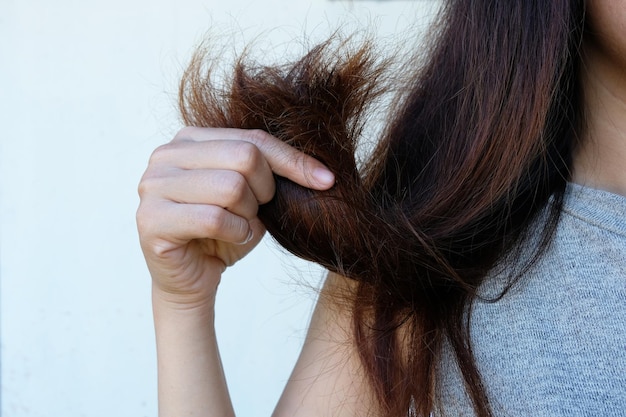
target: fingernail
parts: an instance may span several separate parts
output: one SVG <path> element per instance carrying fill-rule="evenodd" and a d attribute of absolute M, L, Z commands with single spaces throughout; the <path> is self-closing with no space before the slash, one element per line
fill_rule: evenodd
<path fill-rule="evenodd" d="M 254 235 L 253 230 L 251 229 L 249 229 L 248 235 L 244 241 L 240 243 L 240 245 L 244 245 L 248 243 L 253 239 Z"/>
<path fill-rule="evenodd" d="M 318 167 L 314 169 L 312 174 L 316 181 L 323 185 L 332 185 L 334 182 L 335 178 L 334 174 L 327 169 Z"/>

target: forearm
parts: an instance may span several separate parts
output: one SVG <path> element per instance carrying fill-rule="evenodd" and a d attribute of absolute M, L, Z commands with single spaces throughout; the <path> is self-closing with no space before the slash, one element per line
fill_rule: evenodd
<path fill-rule="evenodd" d="M 318 161 L 261 130 L 247 130 L 187 127 L 179 132 L 171 142 L 155 149 L 138 188 L 141 200 L 137 213 L 137 224 L 141 245 L 153 281 L 153 306 L 157 345 L 159 382 L 159 417 L 211 416 L 232 417 L 234 413 L 225 380 L 214 329 L 214 298 L 223 270 L 244 257 L 259 243 L 265 232 L 265 227 L 257 217 L 259 205 L 271 201 L 276 189 L 274 173 L 305 187 L 317 190 L 327 190 L 334 185 L 334 175 Z"/>
<path fill-rule="evenodd" d="M 157 343 L 158 377 L 159 417 L 201 416 L 206 417 L 211 416 L 228 417 L 234 414 L 225 379 L 215 333 L 213 303 L 182 309 L 160 295 L 157 290 L 153 290 L 153 309 Z"/>

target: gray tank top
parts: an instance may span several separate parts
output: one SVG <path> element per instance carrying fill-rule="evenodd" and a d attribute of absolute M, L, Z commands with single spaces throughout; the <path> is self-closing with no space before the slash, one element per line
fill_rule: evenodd
<path fill-rule="evenodd" d="M 472 347 L 495 416 L 626 416 L 626 197 L 570 183 L 567 190 L 563 213 L 553 242 L 545 254 L 500 301 L 493 303 L 477 301 L 471 314 Z M 446 349 L 439 369 L 438 390 L 439 404 L 434 416 L 474 416 L 473 409 L 452 354 Z M 502 288 L 502 278 L 495 274 L 480 288 L 484 295 L 497 295 Z"/>

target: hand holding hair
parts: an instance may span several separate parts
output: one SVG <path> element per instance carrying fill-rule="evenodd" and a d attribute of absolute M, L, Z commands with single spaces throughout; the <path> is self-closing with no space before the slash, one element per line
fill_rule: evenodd
<path fill-rule="evenodd" d="M 154 151 L 147 169 L 139 185 L 141 203 L 137 213 L 137 219 L 141 243 L 157 292 L 185 305 L 213 300 L 221 272 L 244 256 L 259 242 L 265 231 L 257 216 L 258 206 L 272 200 L 275 192 L 274 173 L 303 186 L 321 190 L 333 185 L 333 175 L 319 162 L 260 130 L 247 130 L 189 127 L 180 131 L 172 141 Z"/>
<path fill-rule="evenodd" d="M 153 281 L 153 309 L 158 351 L 159 386 L 159 413 L 160 417 L 198 414 L 224 416 L 234 415 L 223 372 L 213 323 L 215 295 L 223 270 L 239 260 L 255 247 L 266 230 L 257 217 L 259 205 L 271 201 L 275 192 L 274 172 L 302 186 L 322 190 L 333 186 L 334 176 L 321 163 L 260 130 L 249 130 L 189 127 L 181 130 L 171 142 L 155 150 L 139 185 L 141 202 L 136 215 L 141 244 Z"/>

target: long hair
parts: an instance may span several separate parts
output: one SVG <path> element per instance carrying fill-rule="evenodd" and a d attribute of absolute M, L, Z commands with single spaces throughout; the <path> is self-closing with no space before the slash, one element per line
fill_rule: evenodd
<path fill-rule="evenodd" d="M 336 185 L 328 191 L 311 191 L 278 176 L 275 199 L 260 208 L 259 216 L 277 242 L 293 253 L 358 282 L 352 298 L 354 341 L 379 407 L 373 412 L 381 416 L 406 416 L 410 403 L 418 416 L 428 416 L 436 404 L 437 366 L 444 344 L 453 351 L 477 416 L 492 416 L 489 400 L 473 356 L 470 337 L 470 310 L 479 287 L 493 267 L 536 230 L 542 230 L 527 265 L 538 258 L 549 243 L 559 216 L 563 193 L 570 174 L 571 155 L 580 126 L 579 50 L 583 30 L 584 0 L 519 0 L 515 1 L 459 0 L 447 2 L 437 22 L 438 33 L 425 65 L 408 80 L 404 80 L 396 102 L 400 103 L 387 123 L 374 152 L 364 164 L 357 163 L 355 153 L 369 105 L 394 84 L 386 62 L 381 63 L 369 42 L 353 48 L 352 43 L 331 40 L 316 47 L 298 61 L 274 66 L 257 66 L 244 55 L 236 62 L 229 82 L 217 86 L 202 54 L 197 53 L 181 81 L 180 106 L 186 125 L 262 129 L 324 162 L 336 174 Z M 510 276 L 509 287 L 520 277 Z"/>

